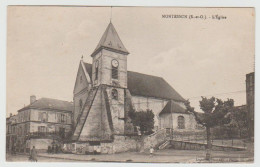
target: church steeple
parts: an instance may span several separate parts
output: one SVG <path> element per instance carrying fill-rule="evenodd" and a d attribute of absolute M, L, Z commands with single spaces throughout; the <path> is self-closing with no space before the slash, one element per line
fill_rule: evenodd
<path fill-rule="evenodd" d="M 92 54 L 91 55 L 92 57 L 98 52 L 102 49 L 104 49 L 120 53 L 126 55 L 130 54 L 129 53 L 123 44 L 118 35 L 118 34 L 115 29 L 112 23 L 110 22 L 96 48 Z"/>

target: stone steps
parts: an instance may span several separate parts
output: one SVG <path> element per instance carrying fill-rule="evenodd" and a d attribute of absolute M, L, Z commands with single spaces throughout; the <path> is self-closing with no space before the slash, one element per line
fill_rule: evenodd
<path fill-rule="evenodd" d="M 168 140 L 166 141 L 158 147 L 159 150 L 164 149 L 170 144 L 170 141 Z"/>

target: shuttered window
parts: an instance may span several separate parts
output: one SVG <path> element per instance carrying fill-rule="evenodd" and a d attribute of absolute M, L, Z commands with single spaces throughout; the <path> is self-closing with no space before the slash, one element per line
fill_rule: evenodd
<path fill-rule="evenodd" d="M 57 115 L 58 119 L 58 123 L 66 123 L 66 115 L 64 114 L 58 113 Z"/>
<path fill-rule="evenodd" d="M 118 79 L 118 67 L 113 67 L 112 65 L 112 79 Z"/>
<path fill-rule="evenodd" d="M 39 112 L 38 115 L 38 120 L 44 122 L 48 122 L 48 113 L 46 112 Z"/>
<path fill-rule="evenodd" d="M 44 126 L 38 126 L 38 132 L 46 132 L 46 127 Z"/>

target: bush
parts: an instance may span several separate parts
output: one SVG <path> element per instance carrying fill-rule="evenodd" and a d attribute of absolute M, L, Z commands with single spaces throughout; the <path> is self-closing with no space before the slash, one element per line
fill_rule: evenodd
<path fill-rule="evenodd" d="M 134 126 L 136 126 L 140 127 L 141 134 L 144 135 L 148 135 L 153 133 L 154 123 L 154 115 L 152 111 L 153 110 L 148 110 L 144 111 L 138 111 L 140 112 L 133 111 L 129 112 L 129 116 L 131 119 Z"/>

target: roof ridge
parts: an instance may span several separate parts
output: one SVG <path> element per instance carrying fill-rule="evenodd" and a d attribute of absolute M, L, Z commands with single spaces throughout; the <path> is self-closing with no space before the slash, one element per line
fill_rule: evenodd
<path fill-rule="evenodd" d="M 70 101 L 62 100 L 57 99 L 53 98 L 40 97 L 42 98 L 39 99 L 35 101 L 37 101 L 43 99 L 57 100 L 60 101 L 71 103 Z"/>
<path fill-rule="evenodd" d="M 127 82 L 128 88 L 132 94 L 144 96 L 155 97 L 167 99 L 171 99 L 177 101 L 178 101 L 182 102 L 186 100 L 168 83 L 163 77 L 159 76 L 132 71 L 127 71 Z M 89 67 L 90 69 L 86 72 L 91 72 L 91 70 L 92 64 L 90 63 L 84 62 L 84 65 Z M 139 81 L 143 81 L 137 85 L 136 86 L 136 82 L 141 82 Z M 149 81 L 146 80 L 148 79 Z M 156 93 L 154 92 L 157 91 Z"/>
<path fill-rule="evenodd" d="M 104 33 L 106 34 L 104 38 L 104 41 L 103 44 L 106 40 L 108 35 L 107 31 L 109 31 L 109 27 L 111 23 L 111 21 L 106 29 L 106 31 Z M 103 46 L 102 42 L 101 45 L 102 46 Z"/>
<path fill-rule="evenodd" d="M 92 63 L 88 63 L 83 61 L 84 64 L 87 64 L 92 65 Z"/>
<path fill-rule="evenodd" d="M 142 73 L 133 71 L 128 71 L 126 72 L 131 72 L 141 74 L 143 75 L 155 77 L 163 79 L 162 77 L 154 75 Z"/>
<path fill-rule="evenodd" d="M 128 71 L 126 72 L 131 72 L 140 74 L 150 76 L 157 77 L 163 79 L 163 77 L 158 76 L 144 73 L 133 71 L 126 70 Z M 91 65 L 93 64 L 89 63 L 83 61 L 83 63 Z"/>
<path fill-rule="evenodd" d="M 105 42 L 108 34 L 107 32 L 109 28 L 109 25 L 108 25 L 105 31 L 101 37 L 101 38 L 98 44 L 95 49 L 96 50 L 100 47 L 105 47 L 101 44 Z"/>

